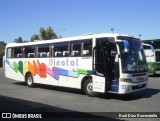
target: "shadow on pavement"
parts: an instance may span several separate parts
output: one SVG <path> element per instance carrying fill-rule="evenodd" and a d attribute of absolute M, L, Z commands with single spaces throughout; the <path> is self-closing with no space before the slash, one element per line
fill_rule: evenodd
<path fill-rule="evenodd" d="M 155 74 L 153 75 L 149 75 L 149 77 L 157 78 L 160 77 L 160 74 Z"/>
<path fill-rule="evenodd" d="M 159 89 L 156 89 L 148 88 L 137 92 L 135 92 L 128 94 L 122 94 L 124 95 L 118 94 L 114 94 L 110 93 L 106 94 L 100 94 L 99 97 L 100 98 L 109 100 L 107 99 L 114 99 L 118 100 L 129 101 L 136 100 L 144 98 L 149 98 L 153 96 L 154 95 L 158 94 L 160 91 Z M 83 91 L 82 90 L 69 88 L 63 87 L 52 86 L 44 85 L 37 84 L 36 87 L 36 88 L 40 88 L 50 90 L 63 92 L 77 94 L 81 95 L 85 95 Z M 22 86 L 26 86 L 26 84 L 21 82 L 18 82 L 14 83 L 14 84 Z"/>
<path fill-rule="evenodd" d="M 84 93 L 85 92 L 79 89 L 70 88 L 64 87 L 55 86 L 51 85 L 37 84 L 33 87 L 36 88 L 38 88 L 50 90 L 64 92 L 68 93 L 72 93 L 76 94 L 85 95 Z M 22 86 L 27 86 L 26 83 L 22 82 L 14 82 L 16 83 L 12 83 L 14 84 Z"/>
<path fill-rule="evenodd" d="M 0 96 L 0 112 L 3 113 L 5 112 L 10 113 L 18 113 L 22 114 L 29 113 L 42 113 L 42 119 L 45 120 L 52 120 L 50 119 L 59 120 L 80 120 L 84 119 L 88 121 L 92 119 L 103 121 L 108 121 L 106 120 L 115 121 L 119 121 L 121 120 L 110 117 L 98 116 L 94 114 L 92 114 L 88 112 L 80 112 L 64 109 L 57 107 L 52 106 L 40 103 L 24 100 L 14 98 L 10 97 Z"/>
<path fill-rule="evenodd" d="M 147 88 L 147 89 L 136 92 L 135 92 L 128 94 L 121 95 L 119 94 L 112 94 L 104 95 L 104 94 L 100 96 L 100 98 L 111 99 L 121 100 L 125 101 L 129 101 L 138 100 L 144 98 L 149 98 L 153 96 L 154 95 L 158 94 L 160 91 L 159 89 L 157 89 Z"/>

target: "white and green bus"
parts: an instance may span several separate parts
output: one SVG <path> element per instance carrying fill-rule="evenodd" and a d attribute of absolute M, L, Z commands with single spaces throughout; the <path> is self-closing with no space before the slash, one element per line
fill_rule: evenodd
<path fill-rule="evenodd" d="M 142 43 L 145 53 L 146 57 L 147 64 L 149 73 L 154 75 L 159 74 L 160 74 L 160 47 L 158 48 L 155 47 L 154 44 L 150 44 Z"/>
<path fill-rule="evenodd" d="M 5 73 L 6 77 L 19 81 L 26 82 L 28 86 L 32 86 L 37 83 L 42 84 L 58 86 L 81 89 L 89 96 L 94 96 L 100 93 L 111 93 L 124 94 L 133 92 L 147 88 L 148 77 L 146 61 L 143 48 L 141 43 L 139 39 L 125 34 L 105 33 L 107 34 L 92 34 L 75 37 L 57 39 L 33 42 L 23 43 L 15 43 L 7 44 L 5 52 L 6 59 L 5 62 Z"/>

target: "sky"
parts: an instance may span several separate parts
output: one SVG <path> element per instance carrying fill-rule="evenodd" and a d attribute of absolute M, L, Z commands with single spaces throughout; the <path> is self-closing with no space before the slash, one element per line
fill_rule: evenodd
<path fill-rule="evenodd" d="M 0 0 L 0 41 L 5 41 L 3 42 L 9 43 L 13 42 L 16 38 L 20 37 L 24 40 L 29 40 L 33 34 L 39 34 L 40 27 L 44 27 L 45 29 L 51 26 L 55 32 L 63 37 L 67 37 L 78 36 L 87 33 L 91 33 L 95 34 L 100 33 L 111 33 L 111 28 L 114 28 L 114 33 L 122 33 L 131 35 L 139 37 L 141 33 L 141 40 L 152 39 L 160 39 L 160 0 Z"/>

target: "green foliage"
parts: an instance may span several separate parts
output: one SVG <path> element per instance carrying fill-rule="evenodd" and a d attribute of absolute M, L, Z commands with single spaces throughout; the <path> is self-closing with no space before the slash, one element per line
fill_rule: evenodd
<path fill-rule="evenodd" d="M 61 35 L 57 38 L 63 38 Z"/>
<path fill-rule="evenodd" d="M 31 38 L 31 42 L 33 42 L 35 40 L 40 40 L 39 36 L 36 34 L 34 34 Z"/>
<path fill-rule="evenodd" d="M 22 37 L 18 37 L 20 38 L 14 40 L 14 42 L 19 43 L 23 43 Z"/>
<path fill-rule="evenodd" d="M 55 39 L 57 38 L 57 35 L 56 34 L 50 26 L 46 29 L 45 30 L 42 26 L 40 29 L 40 36 L 42 40 L 46 40 Z"/>
<path fill-rule="evenodd" d="M 4 54 L 5 53 L 5 49 L 6 43 L 4 41 L 0 41 L 0 54 Z"/>
<path fill-rule="evenodd" d="M 41 27 L 39 33 L 40 31 L 40 36 L 42 40 L 46 40 L 47 39 L 46 34 L 46 30 L 45 29 Z"/>
<path fill-rule="evenodd" d="M 44 40 L 57 39 L 58 37 L 51 27 L 50 26 L 46 29 L 42 27 L 40 28 L 39 32 L 40 34 L 39 35 L 37 34 L 32 35 L 31 40 L 29 41 L 33 42 L 35 40 Z"/>
<path fill-rule="evenodd" d="M 51 27 L 49 26 L 46 31 L 47 40 L 48 39 L 56 39 L 57 37 L 56 33 L 55 33 Z"/>
<path fill-rule="evenodd" d="M 1 44 L 4 46 L 8 45 L 3 41 L 0 41 L 0 45 Z"/>

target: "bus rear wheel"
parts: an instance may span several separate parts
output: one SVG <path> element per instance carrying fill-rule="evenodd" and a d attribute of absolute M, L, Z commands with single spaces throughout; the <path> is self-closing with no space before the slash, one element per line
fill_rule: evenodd
<path fill-rule="evenodd" d="M 91 97 L 94 97 L 98 95 L 98 93 L 94 92 L 93 91 L 93 84 L 91 79 L 89 77 L 84 83 L 84 90 L 85 94 Z"/>
<path fill-rule="evenodd" d="M 27 86 L 32 87 L 34 86 L 34 82 L 32 74 L 28 73 L 30 74 L 27 74 L 26 78 L 26 82 Z"/>

